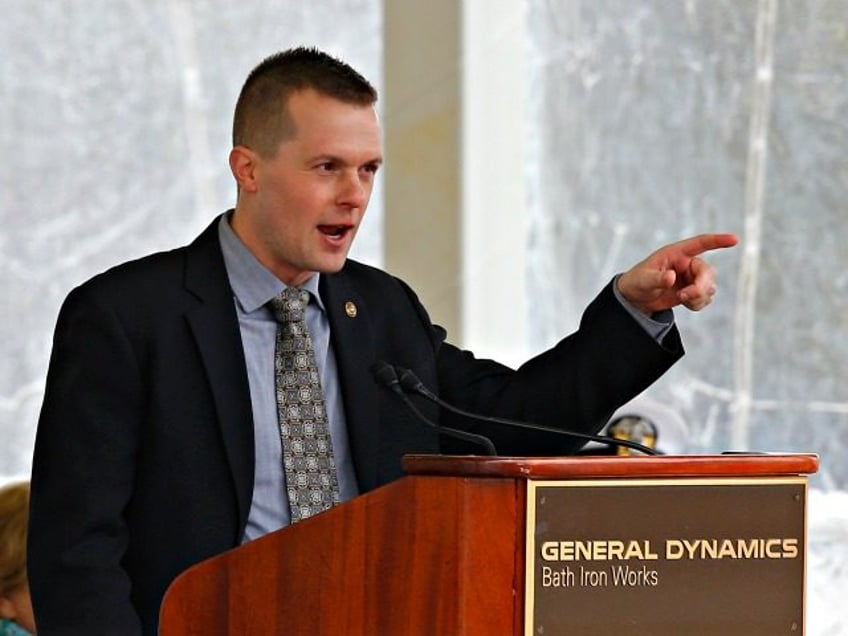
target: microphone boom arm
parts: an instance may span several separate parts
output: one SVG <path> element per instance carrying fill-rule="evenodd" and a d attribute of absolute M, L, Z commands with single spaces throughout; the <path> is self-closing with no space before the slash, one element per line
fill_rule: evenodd
<path fill-rule="evenodd" d="M 485 416 L 469 412 L 449 404 L 430 391 L 410 369 L 397 368 L 395 374 L 399 371 L 398 380 L 401 386 L 405 389 L 416 393 L 436 403 L 441 407 L 461 416 L 519 428 L 560 435 L 566 435 L 611 446 L 621 446 L 633 449 L 647 455 L 660 455 L 658 451 L 647 446 L 629 440 L 590 434 L 555 428 L 527 422 L 520 422 L 492 416 Z"/>
<path fill-rule="evenodd" d="M 497 451 L 492 441 L 485 436 L 449 427 L 438 425 L 433 422 L 422 413 L 411 400 L 402 387 L 394 367 L 386 362 L 377 362 L 371 369 L 378 383 L 390 389 L 399 396 L 410 410 L 421 422 L 443 434 L 482 446 L 486 451 L 486 455 L 497 456 Z"/>

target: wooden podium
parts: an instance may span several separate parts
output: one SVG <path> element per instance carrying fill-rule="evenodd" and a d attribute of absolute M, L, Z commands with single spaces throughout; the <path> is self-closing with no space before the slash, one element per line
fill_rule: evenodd
<path fill-rule="evenodd" d="M 752 455 L 538 458 L 407 456 L 403 463 L 408 476 L 309 519 L 266 536 L 191 567 L 170 586 L 161 608 L 160 633 L 164 636 L 240 636 L 284 634 L 390 636 L 561 634 L 661 634 L 665 624 L 673 634 L 803 634 L 806 479 L 819 468 L 816 455 Z M 703 593 L 706 610 L 680 597 L 715 585 L 712 576 L 727 594 Z M 764 586 L 766 598 L 738 598 L 737 589 L 748 590 L 776 575 L 780 584 Z M 785 605 L 789 618 L 759 616 L 758 603 Z M 626 613 L 629 626 L 612 631 L 604 621 L 619 608 Z M 683 615 L 705 627 L 693 630 L 677 623 Z M 659 521 L 673 525 L 657 530 L 651 525 Z M 719 515 L 709 511 L 711 502 L 721 507 Z M 558 620 L 574 629 L 557 628 Z M 564 514 L 566 527 L 556 527 Z"/>

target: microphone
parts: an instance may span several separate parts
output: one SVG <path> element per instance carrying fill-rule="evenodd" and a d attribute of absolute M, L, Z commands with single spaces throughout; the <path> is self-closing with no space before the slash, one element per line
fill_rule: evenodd
<path fill-rule="evenodd" d="M 398 395 L 417 418 L 428 426 L 451 437 L 474 443 L 484 448 L 487 455 L 496 456 L 497 452 L 495 447 L 491 440 L 485 436 L 449 427 L 438 425 L 425 416 L 414 404 L 401 386 L 395 367 L 383 361 L 378 361 L 370 367 L 377 383 L 388 388 Z"/>
<path fill-rule="evenodd" d="M 577 432 L 530 423 L 477 414 L 469 412 L 454 406 L 444 401 L 427 388 L 411 370 L 398 367 L 392 370 L 396 376 L 399 371 L 400 373 L 398 381 L 401 388 L 418 394 L 452 412 L 468 418 L 530 430 L 566 436 L 595 442 L 610 446 L 621 446 L 637 450 L 647 455 L 660 455 L 658 451 L 647 446 L 628 440 Z"/>

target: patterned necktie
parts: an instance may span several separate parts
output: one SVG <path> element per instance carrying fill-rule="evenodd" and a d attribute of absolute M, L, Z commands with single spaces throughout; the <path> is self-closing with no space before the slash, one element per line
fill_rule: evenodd
<path fill-rule="evenodd" d="M 286 483 L 292 524 L 329 508 L 339 502 L 339 491 L 325 405 L 311 339 L 305 323 L 305 308 L 309 301 L 309 292 L 290 287 L 268 303 L 278 323 L 275 356 L 275 373 L 276 395 Z"/>

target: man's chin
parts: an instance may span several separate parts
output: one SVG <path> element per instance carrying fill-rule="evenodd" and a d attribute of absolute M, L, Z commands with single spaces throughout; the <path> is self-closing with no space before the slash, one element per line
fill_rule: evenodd
<path fill-rule="evenodd" d="M 331 274 L 339 272 L 344 266 L 347 260 L 347 255 L 342 258 L 336 259 L 329 259 L 321 263 L 319 268 L 316 269 L 317 272 L 325 274 Z"/>

